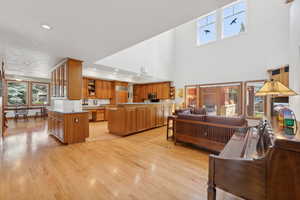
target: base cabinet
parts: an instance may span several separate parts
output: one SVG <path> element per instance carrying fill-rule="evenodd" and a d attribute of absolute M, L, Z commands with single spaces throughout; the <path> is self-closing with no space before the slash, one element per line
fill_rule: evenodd
<path fill-rule="evenodd" d="M 167 120 L 167 116 L 171 115 L 171 112 L 173 104 L 130 104 L 126 105 L 122 104 L 115 107 L 108 108 L 108 128 L 110 133 L 122 136 L 128 135 L 153 128 L 160 127 L 166 124 Z"/>
<path fill-rule="evenodd" d="M 103 109 L 98 109 L 91 110 L 89 109 L 85 111 L 89 112 L 89 120 L 93 122 L 105 121 L 106 119 L 106 111 L 103 107 Z"/>
<path fill-rule="evenodd" d="M 75 113 L 62 113 L 53 111 L 49 111 L 48 114 L 48 131 L 60 141 L 65 144 L 70 144 L 82 142 L 85 142 L 85 140 L 89 135 L 88 113 L 87 112 Z"/>

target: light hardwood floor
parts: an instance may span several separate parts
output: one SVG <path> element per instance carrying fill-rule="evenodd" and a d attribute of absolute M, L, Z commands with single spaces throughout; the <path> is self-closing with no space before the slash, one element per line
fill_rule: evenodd
<path fill-rule="evenodd" d="M 165 139 L 166 128 L 162 127 L 127 137 L 104 140 L 71 145 L 62 145 L 47 133 L 47 126 L 44 120 L 39 119 L 26 122 L 9 122 L 8 136 L 1 139 L 0 150 L 0 200 L 21 200 L 64 199 L 105 200 L 116 199 L 125 200 L 129 199 L 134 200 L 177 200 L 202 200 L 206 199 L 206 194 L 208 170 L 208 153 L 181 145 L 174 146 L 172 142 Z M 233 199 L 227 196 L 220 195 L 217 199 Z"/>
<path fill-rule="evenodd" d="M 120 138 L 121 137 L 116 135 L 110 134 L 109 135 L 108 124 L 105 120 L 104 122 L 90 122 L 89 125 L 89 137 L 85 140 L 88 141 L 106 140 L 108 140 L 118 138 Z"/>

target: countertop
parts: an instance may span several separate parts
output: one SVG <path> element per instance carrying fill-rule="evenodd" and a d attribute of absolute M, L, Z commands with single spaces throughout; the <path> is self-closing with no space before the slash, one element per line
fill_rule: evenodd
<path fill-rule="evenodd" d="M 64 114 L 76 114 L 83 113 L 87 113 L 87 111 L 83 111 L 69 112 L 60 111 L 58 110 L 48 109 L 48 111 L 61 113 Z"/>
<path fill-rule="evenodd" d="M 104 109 L 109 106 L 112 106 L 109 104 L 107 105 L 93 106 L 89 106 L 83 105 L 82 108 L 84 110 L 89 110 L 100 109 Z"/>
<path fill-rule="evenodd" d="M 121 103 L 117 104 L 117 106 L 120 105 L 148 105 L 155 104 L 153 105 L 164 104 L 170 104 L 175 102 L 151 102 L 147 103 L 143 102 L 137 102 L 135 103 Z"/>

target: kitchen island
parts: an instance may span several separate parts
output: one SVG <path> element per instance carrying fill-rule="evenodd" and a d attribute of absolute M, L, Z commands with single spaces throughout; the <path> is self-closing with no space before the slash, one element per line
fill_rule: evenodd
<path fill-rule="evenodd" d="M 75 143 L 84 142 L 87 137 L 89 137 L 88 112 L 83 111 L 75 112 L 66 112 L 54 110 L 49 109 L 51 110 L 48 110 L 48 129 L 49 133 L 55 137 L 61 142 L 65 144 L 71 144 Z"/>
<path fill-rule="evenodd" d="M 121 136 L 125 136 L 139 132 L 154 128 L 159 127 L 166 125 L 167 121 L 167 117 L 172 114 L 173 102 L 166 103 L 133 103 L 119 104 L 115 106 L 107 108 L 108 112 L 108 128 L 110 133 Z"/>

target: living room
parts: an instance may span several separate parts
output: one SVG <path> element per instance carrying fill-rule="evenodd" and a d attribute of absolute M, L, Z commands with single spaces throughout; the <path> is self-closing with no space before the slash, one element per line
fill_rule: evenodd
<path fill-rule="evenodd" d="M 300 82 L 298 76 L 300 72 L 300 2 L 296 0 L 237 0 L 175 2 L 171 1 L 155 2 L 138 1 L 132 2 L 71 2 L 67 0 L 41 3 L 31 1 L 16 7 L 16 1 L 8 1 L 4 3 L 3 17 L 0 21 L 1 89 L 1 167 L 0 199 L 207 199 L 211 200 L 240 199 L 299 199 L 299 164 L 300 140 L 298 130 L 300 114 Z M 65 10 L 72 4 L 74 10 Z"/>

